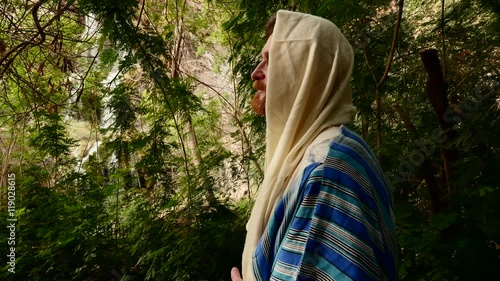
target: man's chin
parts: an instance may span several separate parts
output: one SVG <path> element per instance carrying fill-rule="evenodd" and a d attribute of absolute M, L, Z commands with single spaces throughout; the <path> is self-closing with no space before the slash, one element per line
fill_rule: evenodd
<path fill-rule="evenodd" d="M 265 92 L 262 91 L 258 91 L 252 98 L 251 105 L 252 109 L 256 114 L 261 116 L 265 116 L 265 105 L 266 101 Z"/>

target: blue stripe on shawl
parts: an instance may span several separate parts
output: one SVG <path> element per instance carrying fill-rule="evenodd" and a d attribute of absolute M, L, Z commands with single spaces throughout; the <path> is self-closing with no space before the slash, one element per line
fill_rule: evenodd
<path fill-rule="evenodd" d="M 378 176 L 376 176 L 372 169 L 366 161 L 366 160 L 361 158 L 361 156 L 348 147 L 335 143 L 333 146 L 334 149 L 343 152 L 351 157 L 361 164 L 369 176 L 369 180 L 376 190 L 377 194 L 384 195 L 380 198 L 383 202 L 383 204 L 387 206 L 392 205 L 388 191 L 380 181 Z"/>

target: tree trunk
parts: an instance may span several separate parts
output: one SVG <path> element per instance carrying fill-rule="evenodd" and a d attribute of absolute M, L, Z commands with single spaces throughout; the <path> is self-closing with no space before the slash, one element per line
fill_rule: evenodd
<path fill-rule="evenodd" d="M 199 170 L 201 169 L 199 167 L 202 161 L 202 157 L 199 149 L 197 139 L 194 128 L 192 124 L 192 120 L 189 114 L 186 118 L 185 126 L 187 134 L 186 138 L 188 147 L 190 151 L 192 161 L 195 167 Z M 207 184 L 205 186 L 206 198 L 210 207 L 218 207 L 218 202 L 212 187 Z M 204 175 L 205 181 L 208 180 L 208 174 L 204 171 L 199 171 Z"/>
<path fill-rule="evenodd" d="M 429 194 L 431 194 L 431 207 L 433 213 L 439 212 L 443 207 L 440 200 L 434 198 L 440 198 L 443 196 L 437 191 L 441 190 L 440 184 L 436 179 L 435 174 L 437 174 L 437 169 L 435 165 L 429 160 L 429 155 L 425 155 L 424 159 L 418 168 L 416 175 L 419 179 L 423 179 L 425 181 Z M 412 139 L 417 144 L 420 140 L 416 127 L 402 108 L 398 103 L 394 103 L 393 106 L 400 117 L 405 127 L 411 135 Z M 408 199 L 410 194 L 405 194 L 410 190 L 405 190 L 402 198 Z M 407 200 L 404 202 L 408 202 Z"/>
<path fill-rule="evenodd" d="M 443 161 L 443 168 L 444 180 L 447 186 L 447 190 L 442 189 L 431 192 L 431 198 L 437 209 L 434 211 L 439 211 L 450 207 L 450 203 L 449 196 L 451 192 L 451 180 L 450 176 L 452 163 L 458 159 L 458 150 L 450 148 L 448 144 L 454 141 L 457 137 L 456 132 L 453 128 L 454 124 L 445 118 L 446 113 L 449 109 L 449 103 L 447 93 L 447 83 L 445 82 L 437 50 L 436 49 L 420 50 L 420 54 L 423 64 L 428 75 L 428 79 L 426 85 L 426 93 L 437 117 L 443 136 L 442 135 L 441 149 Z"/>

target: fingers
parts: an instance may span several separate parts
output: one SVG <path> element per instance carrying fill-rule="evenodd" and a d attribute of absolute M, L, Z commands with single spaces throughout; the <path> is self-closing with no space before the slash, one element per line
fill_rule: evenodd
<path fill-rule="evenodd" d="M 231 271 L 231 280 L 234 281 L 243 281 L 240 273 L 238 269 L 239 268 L 233 267 Z"/>

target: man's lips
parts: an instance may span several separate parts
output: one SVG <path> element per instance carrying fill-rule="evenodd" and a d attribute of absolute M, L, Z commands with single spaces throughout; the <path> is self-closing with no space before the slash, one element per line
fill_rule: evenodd
<path fill-rule="evenodd" d="M 260 81 L 254 81 L 253 86 L 254 89 L 260 92 L 265 92 L 266 90 L 266 85 L 265 85 L 261 83 L 258 82 Z"/>

